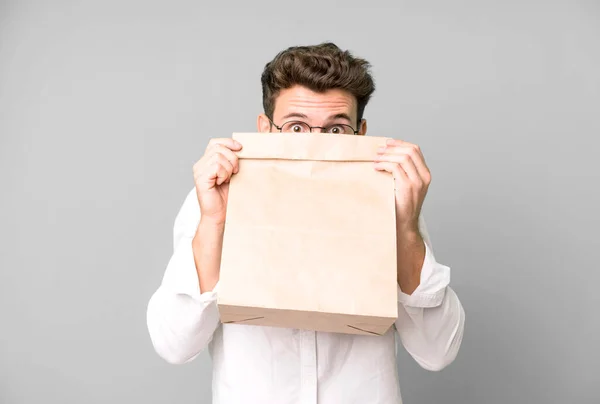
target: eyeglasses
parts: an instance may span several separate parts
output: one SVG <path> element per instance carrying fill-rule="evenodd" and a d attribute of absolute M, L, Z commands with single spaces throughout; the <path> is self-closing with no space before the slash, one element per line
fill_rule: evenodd
<path fill-rule="evenodd" d="M 326 127 L 316 126 L 311 126 L 304 122 L 300 121 L 289 121 L 280 126 L 276 125 L 269 117 L 269 120 L 273 126 L 275 126 L 280 132 L 301 133 L 311 133 L 313 129 L 321 129 L 324 133 L 335 134 L 354 134 L 355 136 L 359 132 L 352 127 L 352 126 L 344 124 L 333 124 Z"/>

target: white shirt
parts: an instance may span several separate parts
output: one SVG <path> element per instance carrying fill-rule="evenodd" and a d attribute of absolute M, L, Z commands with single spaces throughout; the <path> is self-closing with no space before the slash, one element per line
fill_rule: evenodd
<path fill-rule="evenodd" d="M 455 359 L 462 341 L 465 313 L 457 296 L 449 286 L 450 268 L 437 262 L 432 251 L 424 220 L 420 219 L 421 233 L 426 245 L 426 255 L 422 269 L 420 284 L 410 297 L 398 290 L 399 316 L 393 327 L 383 336 L 350 335 L 238 324 L 221 324 L 216 301 L 219 285 L 212 291 L 201 294 L 191 245 L 201 216 L 195 189 L 191 189 L 174 222 L 174 252 L 168 264 L 161 284 L 150 299 L 147 310 L 147 324 L 151 340 L 157 353 L 169 363 L 180 364 L 193 360 L 207 347 L 213 361 L 213 404 L 341 404 L 400 404 L 401 399 L 396 360 L 396 338 L 422 368 L 434 371 L 443 369 Z"/>

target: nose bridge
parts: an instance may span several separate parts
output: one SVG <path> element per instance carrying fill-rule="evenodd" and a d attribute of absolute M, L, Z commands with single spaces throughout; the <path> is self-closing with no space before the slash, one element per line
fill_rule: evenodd
<path fill-rule="evenodd" d="M 320 131 L 318 132 L 322 133 L 325 133 L 327 129 L 327 128 L 319 126 L 311 126 L 310 128 L 310 132 L 312 133 L 314 129 L 319 129 Z"/>

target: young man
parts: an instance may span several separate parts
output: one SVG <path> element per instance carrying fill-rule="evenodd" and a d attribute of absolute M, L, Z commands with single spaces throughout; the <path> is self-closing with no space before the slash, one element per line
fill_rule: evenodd
<path fill-rule="evenodd" d="M 441 370 L 453 361 L 461 345 L 465 315 L 459 299 L 449 286 L 450 268 L 435 261 L 421 209 L 430 181 L 430 173 L 418 146 L 399 140 L 391 141 L 373 157 L 373 169 L 387 171 L 395 178 L 397 219 L 398 265 L 397 271 L 399 316 L 394 326 L 384 336 L 363 336 L 315 332 L 302 330 L 220 323 L 216 301 L 229 181 L 239 170 L 236 154 L 243 146 L 228 138 L 211 140 L 204 155 L 193 167 L 195 186 L 189 193 L 174 222 L 174 250 L 161 285 L 151 298 L 148 307 L 147 320 L 150 336 L 157 353 L 169 363 L 184 363 L 192 360 L 207 346 L 213 359 L 213 404 L 249 403 L 394 404 L 401 402 L 396 362 L 396 335 L 408 352 L 423 368 L 434 371 Z M 265 67 L 262 78 L 264 112 L 257 119 L 257 131 L 309 132 L 314 131 L 352 135 L 365 135 L 368 127 L 362 113 L 375 88 L 368 63 L 329 43 L 316 46 L 290 48 L 280 53 Z"/>

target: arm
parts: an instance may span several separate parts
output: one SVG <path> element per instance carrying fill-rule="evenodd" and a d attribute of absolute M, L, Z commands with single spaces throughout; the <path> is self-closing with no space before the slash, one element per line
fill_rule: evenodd
<path fill-rule="evenodd" d="M 220 322 L 216 296 L 220 265 L 229 181 L 232 175 L 239 171 L 238 160 L 234 152 L 241 149 L 241 144 L 231 139 L 211 139 L 203 156 L 193 166 L 195 188 L 190 191 L 176 218 L 174 228 L 174 253 L 169 262 L 161 285 L 151 298 L 147 310 L 147 325 L 154 348 L 160 356 L 170 363 L 183 363 L 191 361 L 209 344 Z"/>
<path fill-rule="evenodd" d="M 390 172 L 394 178 L 396 206 L 396 215 L 398 266 L 398 318 L 395 325 L 404 346 L 412 357 L 424 368 L 431 370 L 441 370 L 454 361 L 462 341 L 465 314 L 461 304 L 453 290 L 448 286 L 450 278 L 450 268 L 436 262 L 425 224 L 420 212 L 431 181 L 431 175 L 419 146 L 400 140 L 389 139 L 384 146 L 379 149 L 375 162 L 376 169 Z"/>
<path fill-rule="evenodd" d="M 154 349 L 166 362 L 179 364 L 191 361 L 207 346 L 219 324 L 219 318 L 214 287 L 218 278 L 218 268 L 214 271 L 214 265 L 218 265 L 217 255 L 215 248 L 220 245 L 219 238 L 223 236 L 214 227 L 201 224 L 199 207 L 195 188 L 188 195 L 175 220 L 174 229 L 174 252 L 168 264 L 161 284 L 152 296 L 147 306 L 147 326 Z M 207 273 L 207 277 L 200 277 L 199 273 Z M 201 293 L 201 286 L 207 290 Z"/>
<path fill-rule="evenodd" d="M 465 315 L 464 310 L 455 292 L 449 286 L 451 268 L 436 262 L 424 219 L 421 217 L 419 221 L 420 234 L 423 241 L 424 255 L 420 255 L 423 250 L 417 243 L 412 253 L 409 248 L 399 250 L 399 260 L 408 259 L 413 268 L 417 265 L 419 277 L 418 281 L 410 280 L 410 294 L 403 291 L 403 286 L 398 288 L 399 305 L 398 310 L 398 318 L 395 325 L 401 341 L 406 350 L 417 362 L 420 366 L 428 370 L 437 371 L 441 370 L 453 362 L 457 355 L 463 338 Z M 416 261 L 422 256 L 421 265 Z M 400 254 L 405 254 L 401 259 Z"/>
<path fill-rule="evenodd" d="M 208 219 L 201 219 L 196 232 L 192 241 L 192 246 L 196 270 L 199 282 L 200 292 L 206 292 L 213 291 L 217 284 L 219 279 L 219 274 L 222 251 L 224 230 L 224 223 L 217 223 Z"/>
<path fill-rule="evenodd" d="M 397 282 L 402 292 L 410 296 L 420 284 L 420 278 L 422 270 L 422 266 L 426 256 L 427 248 L 419 230 L 401 229 L 397 229 Z"/>

